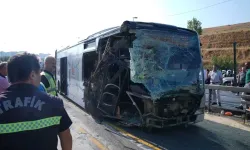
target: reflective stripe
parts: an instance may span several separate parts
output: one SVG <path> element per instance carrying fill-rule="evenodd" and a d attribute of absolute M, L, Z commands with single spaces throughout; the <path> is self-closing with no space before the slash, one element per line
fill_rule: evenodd
<path fill-rule="evenodd" d="M 46 91 L 49 93 L 57 90 L 56 89 L 56 88 L 51 89 L 50 87 L 50 89 Z"/>
<path fill-rule="evenodd" d="M 61 116 L 54 116 L 56 117 L 52 117 L 38 120 L 34 121 L 30 121 L 20 122 L 14 123 L 0 124 L 0 134 L 12 133 L 24 131 L 40 129 L 47 127 L 49 127 L 55 125 L 59 125 L 60 123 Z"/>
<path fill-rule="evenodd" d="M 49 86 L 50 87 L 46 88 L 47 93 L 51 94 L 52 95 L 56 96 L 56 85 L 54 80 L 52 76 L 49 74 L 45 72 L 42 72 L 41 75 L 44 75 L 48 81 L 49 82 Z"/>

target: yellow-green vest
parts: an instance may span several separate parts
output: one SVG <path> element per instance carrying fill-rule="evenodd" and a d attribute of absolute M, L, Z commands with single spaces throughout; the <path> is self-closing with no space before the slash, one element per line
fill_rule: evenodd
<path fill-rule="evenodd" d="M 41 71 L 41 75 L 44 75 L 48 81 L 49 83 L 49 87 L 47 88 L 45 88 L 47 92 L 48 93 L 52 95 L 56 96 L 56 85 L 55 81 L 51 75 L 43 71 L 42 73 Z"/>

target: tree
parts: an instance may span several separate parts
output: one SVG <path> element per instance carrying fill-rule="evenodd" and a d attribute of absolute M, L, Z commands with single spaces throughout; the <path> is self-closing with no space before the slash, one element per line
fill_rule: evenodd
<path fill-rule="evenodd" d="M 202 29 L 201 25 L 202 23 L 198 20 L 195 18 L 191 19 L 193 20 L 188 20 L 187 24 L 187 28 L 195 31 L 200 35 L 202 34 Z"/>
<path fill-rule="evenodd" d="M 219 66 L 220 69 L 224 70 L 229 69 L 233 69 L 234 65 L 233 58 L 229 56 L 220 56 L 222 57 L 213 56 L 212 59 L 212 64 L 215 65 Z"/>

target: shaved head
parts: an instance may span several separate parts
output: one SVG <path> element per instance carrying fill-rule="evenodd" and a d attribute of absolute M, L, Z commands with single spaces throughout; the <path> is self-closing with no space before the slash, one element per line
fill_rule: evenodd
<path fill-rule="evenodd" d="M 49 56 L 45 58 L 44 69 L 47 71 L 51 72 L 53 75 L 55 73 L 56 63 L 55 57 L 51 56 Z"/>
<path fill-rule="evenodd" d="M 47 56 L 45 59 L 45 63 L 50 63 L 51 61 L 55 61 L 55 58 L 52 56 Z"/>

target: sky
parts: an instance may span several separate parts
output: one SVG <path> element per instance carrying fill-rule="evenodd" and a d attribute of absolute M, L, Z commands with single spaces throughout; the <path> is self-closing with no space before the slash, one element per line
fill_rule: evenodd
<path fill-rule="evenodd" d="M 224 0 L 0 0 L 0 51 L 27 51 L 33 53 L 47 53 L 54 54 L 55 50 L 59 50 L 70 45 L 76 44 L 79 41 L 84 39 L 89 35 L 109 27 L 120 26 L 124 20 L 131 20 L 135 17 L 138 17 L 137 21 L 164 23 L 186 28 L 187 24 L 187 21 L 195 17 L 202 22 L 202 28 L 247 22 L 250 22 L 250 13 L 249 8 L 250 4 L 250 0 L 233 0 L 211 7 L 191 12 L 190 11 L 206 7 L 218 3 L 226 1 Z M 176 15 L 184 12 L 188 12 L 181 15 Z"/>

